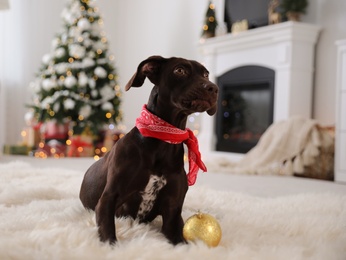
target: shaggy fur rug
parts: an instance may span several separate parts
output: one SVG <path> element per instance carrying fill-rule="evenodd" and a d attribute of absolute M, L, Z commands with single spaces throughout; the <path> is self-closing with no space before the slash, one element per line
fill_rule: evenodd
<path fill-rule="evenodd" d="M 183 211 L 184 220 L 199 211 L 210 214 L 217 218 L 221 226 L 223 234 L 219 247 L 209 248 L 201 242 L 175 246 L 171 245 L 160 232 L 161 217 L 148 224 L 139 224 L 128 219 L 116 219 L 118 242 L 114 247 L 101 243 L 98 238 L 94 212 L 88 212 L 82 206 L 78 197 L 79 189 L 84 173 L 79 171 L 71 171 L 53 168 L 34 168 L 27 164 L 18 162 L 0 165 L 0 259 L 202 259 L 341 259 L 346 259 L 346 195 L 328 194 L 304 194 L 275 198 L 260 198 L 232 192 L 222 192 L 196 186 L 191 187 L 187 195 Z"/>

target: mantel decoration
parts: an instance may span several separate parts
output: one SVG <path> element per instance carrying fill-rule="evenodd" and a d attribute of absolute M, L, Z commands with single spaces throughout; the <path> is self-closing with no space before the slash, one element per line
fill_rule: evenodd
<path fill-rule="evenodd" d="M 215 13 L 215 5 L 210 1 L 208 5 L 208 8 L 206 14 L 204 25 L 203 24 L 202 38 L 209 38 L 214 37 L 216 33 L 216 29 L 218 25 Z"/>
<path fill-rule="evenodd" d="M 283 13 L 287 18 L 288 20 L 293 21 L 300 21 L 301 17 L 301 15 L 305 13 L 308 6 L 308 0 L 282 0 L 280 7 L 281 7 Z"/>
<path fill-rule="evenodd" d="M 63 30 L 52 40 L 52 51 L 43 56 L 41 67 L 36 78 L 30 85 L 33 95 L 33 104 L 29 106 L 32 110 L 36 120 L 45 127 L 45 140 L 57 140 L 65 145 L 66 138 L 72 139 L 66 144 L 71 145 L 69 154 L 73 156 L 78 155 L 80 150 L 88 150 L 87 154 L 92 155 L 93 142 L 102 139 L 105 131 L 114 129 L 121 119 L 121 113 L 119 109 L 121 95 L 120 88 L 117 82 L 117 75 L 113 65 L 114 55 L 108 53 L 108 42 L 105 34 L 102 30 L 103 22 L 98 9 L 91 0 L 70 0 L 61 15 L 63 22 Z M 58 125 L 68 126 L 67 128 L 63 127 L 68 133 L 67 138 L 59 130 Z M 54 122 L 55 128 L 49 124 Z M 76 148 L 72 146 L 79 144 Z M 85 149 L 77 149 L 81 147 Z"/>
<path fill-rule="evenodd" d="M 249 25 L 247 20 L 246 19 L 242 19 L 244 20 L 238 21 L 233 23 L 231 29 L 231 33 L 234 34 L 244 31 L 248 30 L 249 29 Z"/>
<path fill-rule="evenodd" d="M 277 9 L 279 6 L 280 5 L 279 0 L 271 0 L 268 6 L 268 24 L 276 24 L 281 22 L 281 16 L 280 12 L 277 11 Z"/>

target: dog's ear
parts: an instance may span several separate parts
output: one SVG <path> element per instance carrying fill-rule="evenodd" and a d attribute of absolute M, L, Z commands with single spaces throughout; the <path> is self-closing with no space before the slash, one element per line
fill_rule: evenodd
<path fill-rule="evenodd" d="M 141 87 L 144 83 L 146 76 L 153 84 L 157 85 L 159 82 L 160 66 L 161 68 L 162 63 L 166 61 L 167 59 L 160 56 L 152 56 L 147 59 L 141 62 L 138 67 L 136 72 L 132 77 L 128 83 L 126 84 L 125 89 L 127 91 L 132 87 Z"/>

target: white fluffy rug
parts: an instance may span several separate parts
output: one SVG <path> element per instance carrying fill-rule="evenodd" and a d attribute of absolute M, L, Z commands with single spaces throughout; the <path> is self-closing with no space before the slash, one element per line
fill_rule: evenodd
<path fill-rule="evenodd" d="M 173 246 L 160 234 L 161 219 L 157 218 L 154 222 L 148 225 L 133 223 L 128 219 L 116 219 L 118 242 L 114 248 L 98 241 L 94 212 L 85 211 L 78 198 L 79 189 L 84 173 L 79 171 L 70 171 L 59 169 L 33 168 L 26 163 L 18 163 L 0 164 L 0 259 L 175 259 L 315 259 L 346 259 L 346 195 L 328 194 L 301 194 L 273 199 L 253 197 L 238 193 L 217 191 L 194 187 L 190 188 L 184 205 L 183 216 L 185 220 L 199 210 L 212 215 L 217 218 L 222 228 L 223 236 L 219 246 L 215 248 L 209 248 L 202 243 Z"/>

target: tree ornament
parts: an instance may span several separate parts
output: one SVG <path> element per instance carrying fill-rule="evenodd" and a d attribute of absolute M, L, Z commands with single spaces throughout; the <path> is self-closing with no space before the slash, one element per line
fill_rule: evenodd
<path fill-rule="evenodd" d="M 83 18 L 79 20 L 77 24 L 77 25 L 82 31 L 90 29 L 91 25 L 88 19 L 84 18 Z"/>
<path fill-rule="evenodd" d="M 45 54 L 42 58 L 42 60 L 43 64 L 48 65 L 51 59 L 51 55 L 49 54 Z"/>
<path fill-rule="evenodd" d="M 63 102 L 64 106 L 65 109 L 70 110 L 74 109 L 75 107 L 75 101 L 73 101 L 73 100 L 69 98 L 67 99 Z"/>
<path fill-rule="evenodd" d="M 75 84 L 76 86 L 77 81 L 75 77 L 73 76 L 69 76 L 67 78 L 66 76 L 65 82 L 65 86 L 68 88 L 72 88 Z"/>
<path fill-rule="evenodd" d="M 88 82 L 88 78 L 85 73 L 86 72 L 81 72 L 78 76 L 78 83 L 81 87 L 85 87 L 86 86 Z"/>
<path fill-rule="evenodd" d="M 101 106 L 102 109 L 106 111 L 111 111 L 113 107 L 113 105 L 109 102 L 105 102 L 107 103 L 103 103 Z"/>
<path fill-rule="evenodd" d="M 78 44 L 72 44 L 68 46 L 70 54 L 71 55 L 75 58 L 84 58 L 86 51 L 86 49 L 82 46 Z"/>
<path fill-rule="evenodd" d="M 46 78 L 48 79 L 44 79 L 42 82 L 42 88 L 46 91 L 48 91 L 56 86 L 56 82 L 52 79 L 50 78 Z"/>
<path fill-rule="evenodd" d="M 210 247 L 216 247 L 219 243 L 221 239 L 222 235 L 221 227 L 216 219 L 212 216 L 208 214 L 202 213 L 199 212 L 187 219 L 184 225 L 183 230 L 183 235 L 186 240 L 192 241 L 201 240 L 205 243 Z"/>
<path fill-rule="evenodd" d="M 88 118 L 90 116 L 92 109 L 90 105 L 84 105 L 84 107 L 83 105 L 79 111 L 79 115 L 83 116 L 83 118 Z"/>
<path fill-rule="evenodd" d="M 61 47 L 55 50 L 55 57 L 57 58 L 61 58 L 65 56 L 66 52 L 64 48 Z"/>
<path fill-rule="evenodd" d="M 94 74 L 98 76 L 100 78 L 105 78 L 107 76 L 107 72 L 104 68 L 100 67 L 96 67 L 94 71 Z"/>

